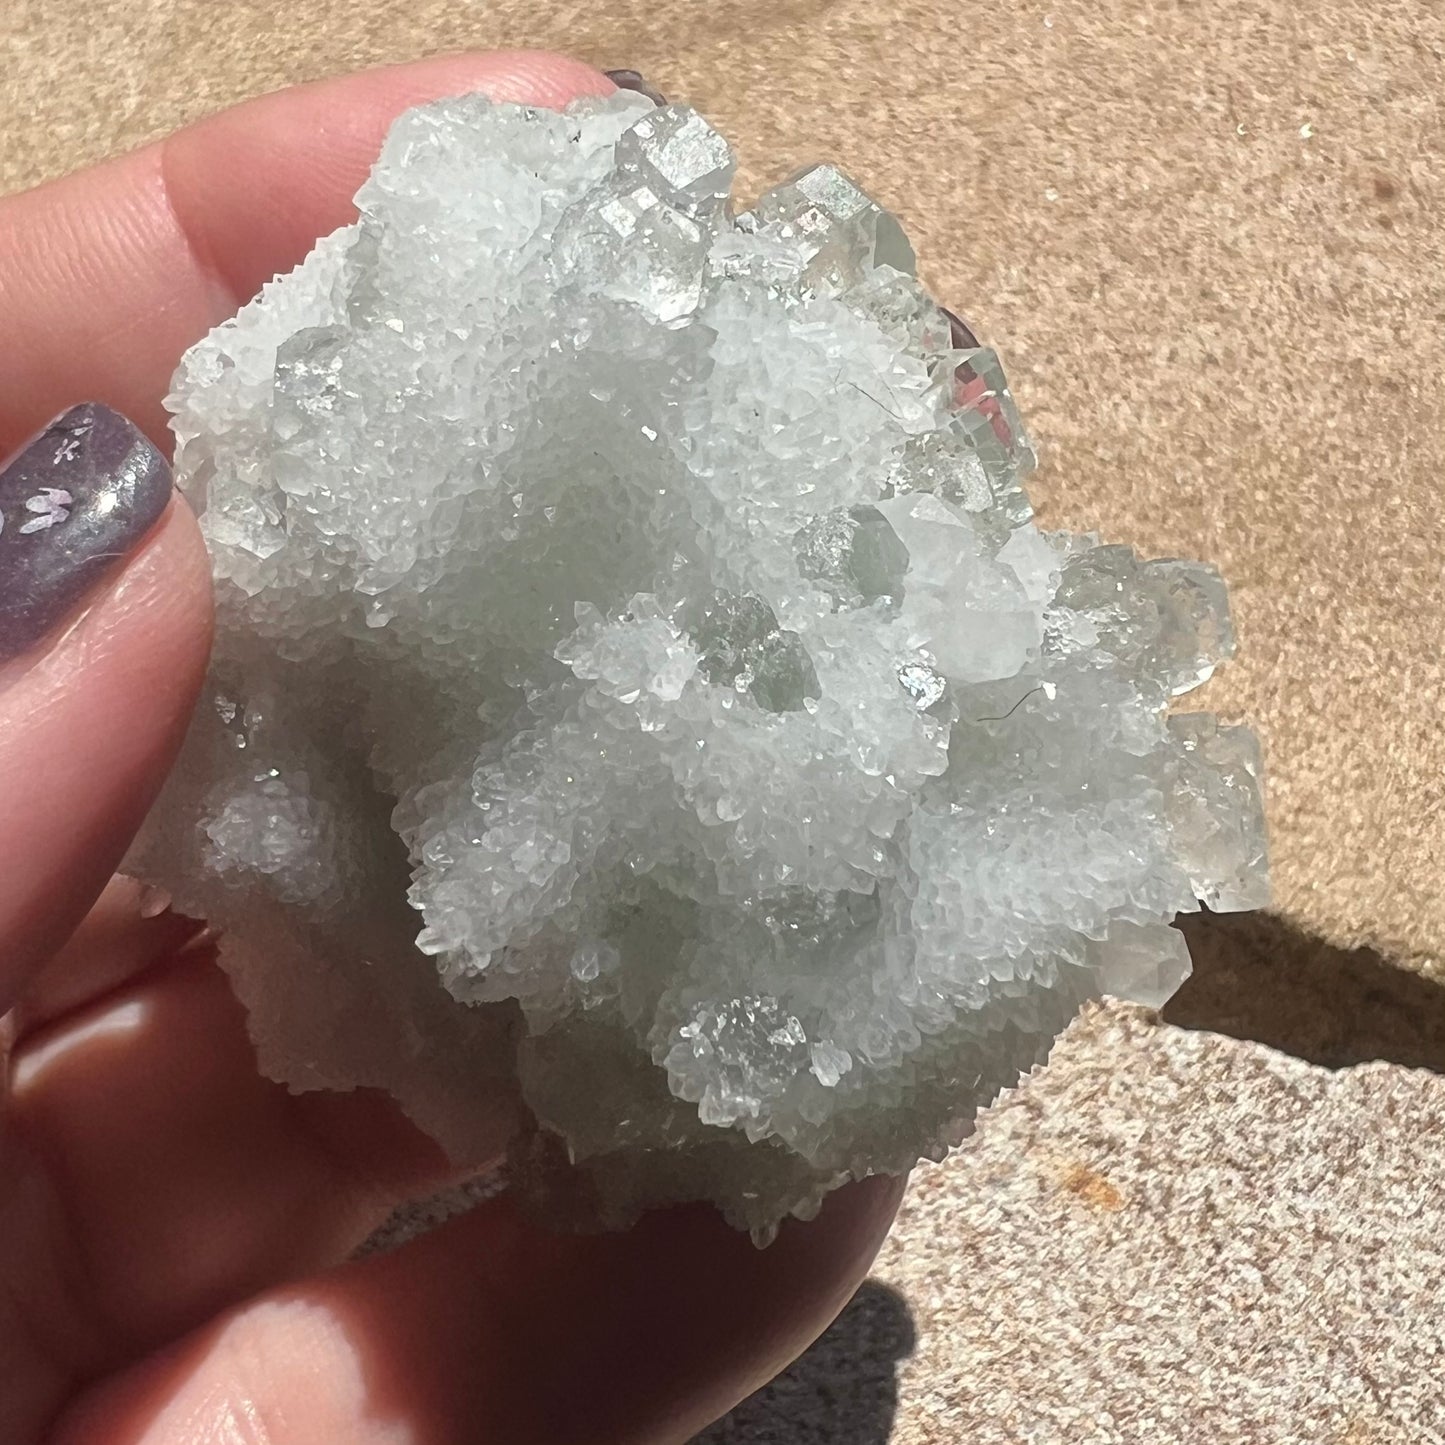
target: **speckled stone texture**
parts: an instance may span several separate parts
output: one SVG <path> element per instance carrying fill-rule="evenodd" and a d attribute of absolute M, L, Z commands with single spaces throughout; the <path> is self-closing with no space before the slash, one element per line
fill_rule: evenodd
<path fill-rule="evenodd" d="M 0 190 L 59 174 L 231 101 L 292 81 L 459 46 L 550 44 L 608 66 L 632 66 L 705 112 L 741 146 L 740 192 L 820 154 L 838 156 L 906 221 L 928 285 L 1010 355 L 1013 389 L 1043 451 L 1039 490 L 1050 525 L 1095 525 L 1152 553 L 1214 557 L 1232 588 L 1243 660 L 1210 686 L 1200 704 L 1254 720 L 1266 745 L 1276 895 L 1284 922 L 1263 918 L 1251 934 L 1190 936 L 1212 967 L 1168 1011 L 1344 1064 L 1375 1057 L 1445 1068 L 1441 992 L 1394 965 L 1445 972 L 1445 756 L 1441 484 L 1445 471 L 1445 273 L 1439 247 L 1445 198 L 1445 14 L 1428 0 L 1325 0 L 1309 8 L 1252 0 L 1185 6 L 1161 0 L 1021 0 L 961 29 L 955 0 L 619 0 L 604 6 L 375 0 L 360 28 L 347 8 L 254 0 L 9 0 L 0 21 Z M 1048 1068 L 946 1168 L 920 1174 L 873 1282 L 824 1345 L 714 1437 L 728 1445 L 980 1445 L 1031 1440 L 1008 1422 L 1033 1411 L 1033 1445 L 1089 1445 L 1115 1438 L 1172 1445 L 1413 1445 L 1439 1438 L 1437 1295 L 1421 1293 L 1439 1278 L 1441 1084 L 1382 1063 L 1335 1075 L 1272 1058 L 1257 1046 L 1135 1024 L 1078 1027 Z M 1340 1166 L 1315 1236 L 1271 1217 L 1290 1167 L 1315 1167 L 1293 1137 L 1251 1143 L 1250 1120 L 1286 1106 L 1318 1120 Z M 1167 1298 L 1180 1319 L 1224 1321 L 1167 1379 L 1104 1266 L 1135 1282 L 1137 1310 Z M 1208 1213 L 1170 1178 L 1171 1140 L 1200 1133 L 1242 1168 Z M 1211 1262 L 1258 1248 L 1266 1310 L 1220 1317 L 1222 1278 Z M 1045 1290 L 1107 1332 L 1058 1338 L 1027 1312 Z M 1075 1163 L 1100 1173 L 1129 1203 L 1111 1212 L 1062 1187 Z M 1311 1270 L 1313 1311 L 1289 1317 L 1286 1283 Z M 1067 1406 L 1118 1411 L 1114 1425 L 1054 1423 Z M 1015 1153 L 1019 1144 L 1048 1137 L 1077 1151 Z M 1144 1406 L 1174 1418 L 1150 1430 L 1126 1412 Z M 1011 1350 L 985 1399 L 977 1372 Z M 1160 1088 L 1156 1114 L 1138 1096 L 1145 1075 Z M 1055 1276 L 1066 1248 L 1079 1269 Z"/>
<path fill-rule="evenodd" d="M 1445 1267 L 1440 1186 L 1445 1079 L 1379 1062 L 1335 1073 L 1253 1044 L 1171 1029 L 1143 1008 L 1112 1004 L 1092 1007 L 1057 1046 L 1049 1065 L 987 1113 L 975 1138 L 947 1163 L 917 1175 L 869 1286 L 827 1339 L 782 1379 L 703 1436 L 696 1445 L 883 1445 L 965 1445 L 1309 1442 L 1332 1445 L 1418 1445 L 1443 1439 L 1440 1382 L 1445 1339 L 1438 1298 Z M 809 1433 L 831 1418 L 835 1433 Z"/>

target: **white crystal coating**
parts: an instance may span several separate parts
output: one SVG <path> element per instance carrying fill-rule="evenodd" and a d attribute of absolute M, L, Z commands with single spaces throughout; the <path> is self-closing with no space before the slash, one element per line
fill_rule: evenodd
<path fill-rule="evenodd" d="M 208 697 L 131 866 L 215 924 L 267 1070 L 295 1087 L 385 1086 L 458 1156 L 480 1162 L 508 1146 L 534 1188 L 555 1182 L 538 1139 L 559 1138 L 605 1221 L 665 1199 L 709 1197 L 761 1235 L 850 1176 L 905 1168 L 962 1138 L 977 1107 L 1039 1059 L 1082 999 L 1102 989 L 1158 1003 L 1188 969 L 1174 913 L 1264 902 L 1264 847 L 1254 744 L 1247 731 L 1165 711 L 1233 648 L 1223 587 L 1213 570 L 1036 529 L 1021 482 L 1033 460 L 994 353 L 952 349 L 948 321 L 912 276 L 913 252 L 895 221 L 833 167 L 815 167 L 733 216 L 729 148 L 699 115 L 624 93 L 555 113 L 458 98 L 403 116 L 358 199 L 360 218 L 186 355 L 173 392 L 179 483 L 198 510 L 214 559 L 220 621 Z"/>

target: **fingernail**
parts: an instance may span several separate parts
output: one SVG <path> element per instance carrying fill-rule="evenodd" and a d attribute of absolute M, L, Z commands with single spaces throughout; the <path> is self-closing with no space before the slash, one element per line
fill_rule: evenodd
<path fill-rule="evenodd" d="M 978 349 L 980 344 L 972 329 L 956 313 L 945 307 L 939 307 L 949 323 L 951 347 L 958 350 L 971 350 Z"/>
<path fill-rule="evenodd" d="M 93 402 L 72 408 L 45 428 L 0 468 L 0 662 L 25 652 L 123 561 L 163 513 L 172 493 L 171 469 L 163 456 L 132 423 L 108 407 Z"/>
<path fill-rule="evenodd" d="M 662 106 L 668 103 L 665 97 L 650 85 L 638 71 L 629 69 L 618 69 L 604 72 L 607 76 L 618 88 L 633 91 L 646 96 L 656 105 Z"/>
<path fill-rule="evenodd" d="M 140 918 L 148 920 L 161 916 L 171 908 L 172 898 L 169 892 L 155 885 L 143 883 L 138 906 Z"/>

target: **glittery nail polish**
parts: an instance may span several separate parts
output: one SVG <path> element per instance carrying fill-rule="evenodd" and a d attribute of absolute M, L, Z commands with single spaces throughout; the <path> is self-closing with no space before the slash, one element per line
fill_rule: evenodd
<path fill-rule="evenodd" d="M 72 408 L 49 425 L 0 467 L 0 662 L 15 657 L 34 644 L 125 558 L 163 513 L 172 492 L 171 471 L 164 457 L 130 421 L 103 405 L 91 403 Z"/>
<path fill-rule="evenodd" d="M 629 69 L 618 69 L 604 72 L 611 81 L 619 88 L 633 91 L 642 94 L 660 106 L 668 103 L 665 97 L 650 85 L 639 72 Z"/>

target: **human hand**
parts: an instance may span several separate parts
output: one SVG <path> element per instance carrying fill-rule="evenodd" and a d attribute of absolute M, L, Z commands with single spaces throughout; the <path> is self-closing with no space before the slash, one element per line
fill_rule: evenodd
<path fill-rule="evenodd" d="M 274 95 L 210 119 L 154 147 L 0 204 L 0 457 L 20 448 L 0 486 L 0 828 L 0 1049 L 11 1046 L 0 1131 L 0 1445 L 490 1445 L 682 1441 L 783 1365 L 831 1319 L 861 1278 L 896 1208 L 899 1184 L 873 1180 L 834 1195 L 812 1225 L 789 1224 L 763 1253 L 704 1208 L 659 1212 L 626 1234 L 575 1239 L 541 1232 L 501 1197 L 386 1256 L 350 1257 L 397 1204 L 447 1182 L 447 1161 L 385 1099 L 369 1093 L 294 1096 L 258 1075 L 241 1011 L 194 925 L 167 913 L 143 918 L 139 888 L 110 877 L 173 759 L 206 668 L 210 573 L 194 521 L 144 434 L 163 444 L 166 382 L 184 349 L 351 216 L 350 202 L 396 113 L 428 98 L 470 90 L 547 105 L 611 87 L 597 71 L 552 56 L 496 55 L 447 58 Z M 85 411 L 26 447 L 45 420 L 88 398 L 115 409 Z"/>

